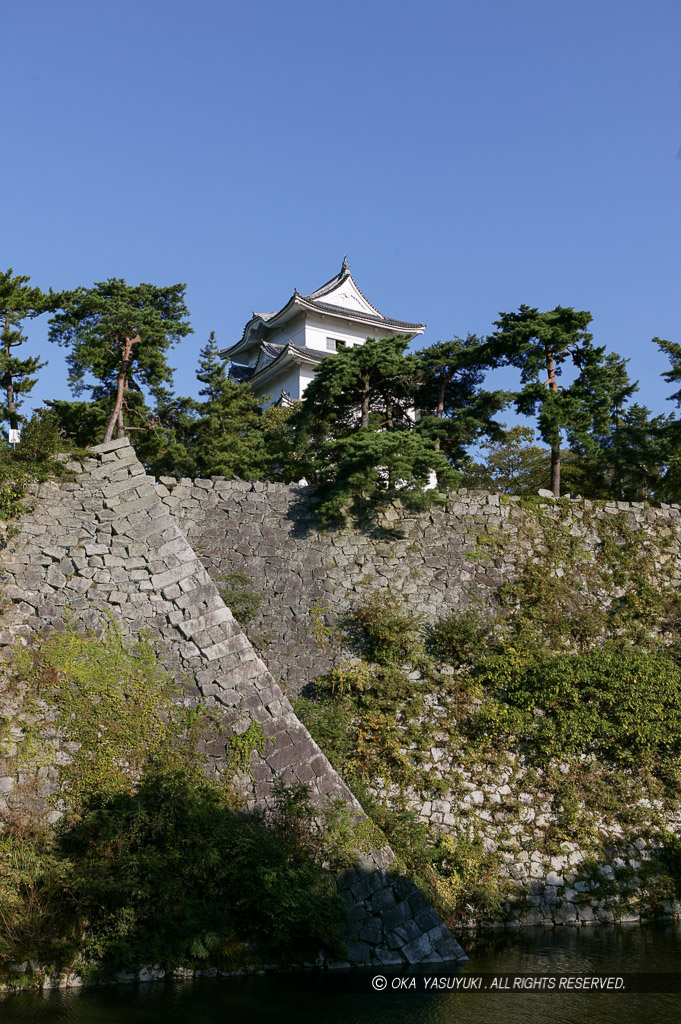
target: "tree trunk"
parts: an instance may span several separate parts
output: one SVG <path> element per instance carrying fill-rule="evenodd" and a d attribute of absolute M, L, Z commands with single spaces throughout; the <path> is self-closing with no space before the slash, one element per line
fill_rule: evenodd
<path fill-rule="evenodd" d="M 436 418 L 440 419 L 444 418 L 444 406 L 445 402 L 446 382 L 441 380 L 436 411 Z M 436 451 L 440 451 L 440 437 L 436 436 L 434 440 L 434 447 Z M 451 380 L 451 376 L 448 380 Z"/>
<path fill-rule="evenodd" d="M 551 452 L 551 488 L 555 498 L 560 498 L 561 474 L 561 455 L 559 447 L 552 447 Z"/>
<path fill-rule="evenodd" d="M 16 410 L 16 405 L 14 399 L 14 395 L 13 380 L 12 376 L 8 372 L 8 381 L 6 385 L 6 401 L 10 426 L 10 428 L 15 429 L 17 428 L 19 420 Z"/>
<path fill-rule="evenodd" d="M 361 393 L 361 422 L 360 426 L 363 428 L 368 428 L 369 424 L 370 400 L 370 395 L 371 391 L 369 377 L 367 374 L 366 376 L 362 378 L 364 386 Z"/>
<path fill-rule="evenodd" d="M 560 498 L 561 470 L 561 463 L 559 442 L 551 448 L 551 488 L 556 499 Z M 547 345 L 546 354 L 546 364 L 548 379 L 546 384 L 556 393 L 558 389 L 556 378 L 552 349 Z"/>
<path fill-rule="evenodd" d="M 6 401 L 9 419 L 11 428 L 16 429 L 18 420 L 16 413 L 16 407 L 14 397 L 13 379 L 11 374 L 8 369 L 6 377 Z M 9 358 L 11 355 L 11 343 L 9 340 L 10 323 L 7 315 L 5 323 L 5 328 L 9 339 L 5 341 L 4 347 L 8 368 L 9 366 Z"/>
<path fill-rule="evenodd" d="M 436 410 L 436 417 L 442 419 L 444 416 L 444 408 L 445 400 L 446 384 L 452 378 L 448 378 L 447 382 L 441 381 Z"/>
<path fill-rule="evenodd" d="M 125 437 L 125 431 L 122 412 L 124 394 L 127 382 L 127 374 L 130 364 L 133 345 L 141 340 L 138 334 L 133 337 L 126 337 L 123 345 L 121 365 L 118 376 L 116 400 L 115 405 L 107 426 L 104 438 L 104 443 L 111 441 L 113 436 L 114 427 L 118 424 L 118 437 Z"/>

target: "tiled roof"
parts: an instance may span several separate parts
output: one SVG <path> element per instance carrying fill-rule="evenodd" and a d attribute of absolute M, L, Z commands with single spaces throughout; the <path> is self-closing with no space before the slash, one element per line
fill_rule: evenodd
<path fill-rule="evenodd" d="M 339 315 L 347 318 L 350 315 L 385 326 L 395 327 L 406 330 L 413 330 L 423 328 L 425 325 L 421 323 L 413 323 L 392 319 L 379 314 L 379 315 L 370 314 L 360 310 L 349 309 L 344 307 L 337 306 L 304 296 L 304 300 L 314 307 L 323 311 Z"/>
<path fill-rule="evenodd" d="M 271 370 L 276 368 L 276 363 L 281 360 L 286 363 L 287 359 L 292 353 L 297 354 L 315 363 L 320 363 L 329 353 L 321 351 L 304 346 L 295 346 L 290 343 L 284 346 L 268 346 L 271 348 L 280 348 L 280 350 L 272 360 L 261 366 L 256 366 L 253 375 L 254 378 L 266 373 Z"/>
<path fill-rule="evenodd" d="M 286 346 L 283 344 L 276 344 L 268 342 L 261 342 L 261 352 L 273 359 L 277 358 L 281 353 L 281 352 Z"/>
<path fill-rule="evenodd" d="M 250 379 L 254 371 L 253 367 L 232 363 L 230 366 L 228 377 L 238 383 L 242 383 Z"/>
<path fill-rule="evenodd" d="M 361 290 L 352 276 L 346 256 L 344 257 L 340 272 L 327 282 L 311 293 L 302 297 L 308 301 L 314 303 L 337 290 L 344 281 L 349 279 L 353 286 L 359 294 L 371 308 L 375 314 L 385 320 L 384 315 L 369 301 Z"/>
<path fill-rule="evenodd" d="M 296 346 L 289 343 L 288 348 L 306 357 L 311 358 L 320 363 L 329 353 L 325 351 L 322 351 L 305 346 Z"/>
<path fill-rule="evenodd" d="M 323 296 L 336 289 L 343 279 L 349 275 L 349 269 L 344 265 L 339 273 L 327 282 L 308 295 L 304 296 L 307 300 L 313 300 L 317 298 L 322 298 Z"/>
<path fill-rule="evenodd" d="M 426 324 L 408 322 L 389 318 L 380 313 L 363 294 L 352 277 L 346 260 L 344 259 L 340 272 L 319 288 L 307 295 L 302 295 L 296 291 L 281 309 L 273 312 L 253 313 L 251 320 L 246 324 L 240 341 L 227 348 L 220 350 L 220 356 L 228 358 L 230 353 L 238 354 L 251 348 L 251 342 L 247 340 L 249 329 L 256 321 L 261 320 L 258 334 L 275 327 L 281 314 L 289 313 L 292 307 L 306 305 L 321 312 L 360 322 L 371 323 L 399 332 L 412 333 L 422 333 Z M 330 295 L 344 282 L 348 280 L 374 312 L 367 312 L 363 310 L 324 302 L 323 297 Z M 257 339 L 253 339 L 253 344 L 257 344 Z"/>

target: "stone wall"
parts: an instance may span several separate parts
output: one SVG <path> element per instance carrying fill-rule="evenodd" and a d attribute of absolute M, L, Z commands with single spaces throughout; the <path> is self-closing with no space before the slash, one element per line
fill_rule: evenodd
<path fill-rule="evenodd" d="M 623 520 L 653 550 L 660 572 L 675 586 L 681 584 L 680 508 L 647 508 L 640 504 L 563 501 L 529 509 L 513 498 L 458 491 L 444 507 L 413 515 L 401 508 L 389 508 L 380 522 L 336 530 L 319 528 L 307 488 L 218 480 L 153 480 L 146 477 L 127 442 L 96 448 L 85 464 L 69 463 L 72 483 L 42 483 L 18 536 L 2 552 L 4 609 L 0 626 L 0 644 L 27 642 L 34 631 L 59 626 L 68 608 L 79 623 L 96 625 L 103 611 L 112 612 L 130 634 L 151 627 L 161 656 L 189 677 L 188 699 L 206 702 L 220 711 L 225 732 L 208 747 L 214 771 L 221 772 L 232 736 L 257 720 L 269 740 L 265 756 L 252 756 L 252 776 L 240 780 L 249 806 L 267 807 L 274 779 L 305 782 L 318 801 L 340 796 L 361 820 L 362 810 L 294 714 L 289 700 L 328 667 L 330 655 L 314 643 L 314 622 L 332 623 L 375 590 L 402 597 L 408 607 L 430 621 L 453 609 L 492 604 L 499 584 L 515 578 L 543 541 L 538 521 L 558 524 L 564 535 L 576 537 L 585 552 L 598 552 L 599 524 Z M 413 793 L 412 805 L 423 820 L 455 836 L 463 821 L 501 860 L 501 870 L 516 888 L 506 913 L 509 923 L 585 923 L 638 918 L 629 899 L 613 894 L 623 873 L 633 896 L 655 850 L 644 834 L 624 834 L 607 821 L 597 822 L 603 841 L 599 864 L 576 842 L 567 840 L 549 854 L 541 852 L 542 837 L 562 813 L 551 793 L 528 781 L 527 766 L 509 756 L 493 769 L 463 770 L 454 751 L 433 747 L 431 766 L 452 784 L 438 797 Z M 459 950 L 410 882 L 393 870 L 390 850 L 373 850 L 344 881 L 354 909 L 351 954 L 355 962 L 435 959 L 459 955 Z M 259 655 L 222 600 L 216 587 L 233 573 L 246 573 L 262 606 L 248 629 Z M 0 780 L 0 804 L 11 801 L 15 780 L 8 769 Z M 672 814 L 667 826 L 679 832 L 681 822 Z"/>
<path fill-rule="evenodd" d="M 442 748 L 434 751 L 432 765 L 457 782 L 449 791 L 425 801 L 416 795 L 411 803 L 422 820 L 455 837 L 476 837 L 486 852 L 497 856 L 499 878 L 507 883 L 503 919 L 506 926 L 590 925 L 604 923 L 637 923 L 651 919 L 681 917 L 681 902 L 672 898 L 664 878 L 667 870 L 661 843 L 655 836 L 662 821 L 669 832 L 681 836 L 681 809 L 658 808 L 644 792 L 629 810 L 639 810 L 639 820 L 625 827 L 609 816 L 581 802 L 574 815 L 583 825 L 574 824 L 570 837 L 547 847 L 547 837 L 564 819 L 562 800 L 552 788 L 535 779 L 536 769 L 511 752 L 500 752 L 499 764 L 462 769 Z M 474 928 L 481 924 L 481 914 L 473 912 L 462 926 Z M 584 823 L 588 823 L 589 838 L 580 838 Z M 567 775 L 571 767 L 566 763 L 562 766 Z"/>
<path fill-rule="evenodd" d="M 305 783 L 316 803 L 341 798 L 359 822 L 365 817 L 358 803 L 295 715 L 289 701 L 222 600 L 213 581 L 181 530 L 182 520 L 171 515 L 125 439 L 93 448 L 85 463 L 68 462 L 72 482 L 47 482 L 34 489 L 33 508 L 22 519 L 20 531 L 1 552 L 3 609 L 0 636 L 7 657 L 13 642 L 28 643 L 32 633 L 62 626 L 67 613 L 78 625 L 98 627 L 104 614 L 113 615 L 125 633 L 133 635 L 150 628 L 161 660 L 187 680 L 187 700 L 208 704 L 220 712 L 221 734 L 211 736 L 207 751 L 215 774 L 225 767 L 233 734 L 242 732 L 255 720 L 268 740 L 263 755 L 252 753 L 250 773 L 239 780 L 248 807 L 262 809 L 270 804 L 274 780 Z M 347 955 L 355 963 L 393 963 L 452 960 L 464 954 L 416 886 L 395 868 L 392 851 L 386 846 L 366 852 L 340 882 L 353 910 Z M 10 756 L 0 768 L 0 810 L 20 798 Z M 41 782 L 40 796 L 46 797 L 54 784 L 48 772 Z M 249 522 L 242 523 L 247 536 Z"/>
<path fill-rule="evenodd" d="M 538 543 L 537 511 L 528 511 L 517 498 L 463 490 L 452 495 L 446 506 L 413 515 L 401 508 L 388 508 L 379 525 L 369 523 L 364 528 L 322 529 L 316 521 L 308 489 L 274 483 L 162 478 L 156 489 L 213 579 L 219 580 L 236 572 L 252 576 L 252 590 L 263 600 L 257 615 L 247 628 L 250 636 L 266 656 L 271 673 L 292 693 L 298 693 L 328 667 L 329 658 L 314 642 L 313 629 L 317 613 L 331 624 L 376 589 L 404 599 L 409 608 L 429 623 L 457 608 L 489 606 L 500 583 L 515 579 Z M 547 501 L 540 511 L 544 520 L 560 520 L 564 529 L 578 537 L 586 552 L 599 549 L 598 520 L 624 516 L 629 527 L 646 531 L 654 542 L 664 541 L 664 572 L 674 585 L 681 585 L 680 507 L 645 508 L 641 503 L 616 502 L 600 505 L 580 499 L 558 503 Z"/>
<path fill-rule="evenodd" d="M 681 511 L 678 506 L 649 507 L 624 502 L 596 504 L 582 499 L 536 502 L 529 508 L 517 499 L 463 491 L 452 495 L 446 506 L 415 515 L 399 508 L 389 509 L 380 523 L 363 528 L 324 529 L 317 523 L 307 489 L 274 484 L 216 480 L 166 480 L 156 486 L 163 502 L 184 530 L 211 576 L 218 581 L 234 573 L 247 573 L 263 604 L 247 631 L 266 654 L 269 666 L 287 691 L 295 695 L 329 667 L 331 655 L 315 642 L 315 621 L 321 618 L 329 625 L 376 590 L 404 598 L 406 607 L 431 622 L 455 609 L 489 607 L 500 584 L 516 579 L 528 559 L 541 557 L 537 549 L 545 540 L 546 525 L 559 527 L 563 538 L 577 538 L 585 556 L 599 553 L 599 527 L 623 523 L 627 530 L 638 531 L 653 554 L 656 568 L 674 587 L 681 585 Z M 508 924 L 577 924 L 638 920 L 646 916 L 644 887 L 655 883 L 645 868 L 658 851 L 643 829 L 625 832 L 610 820 L 593 817 L 600 839 L 598 855 L 570 838 L 546 853 L 546 837 L 562 818 L 560 800 L 540 784 L 530 784 L 527 766 L 511 755 L 493 768 L 463 769 L 443 738 L 431 752 L 430 766 L 451 788 L 437 796 L 412 793 L 411 804 L 421 819 L 444 833 L 474 835 L 500 860 L 500 874 L 512 887 L 505 913 Z M 666 827 L 681 833 L 681 813 L 667 812 Z M 657 910 L 671 915 L 681 908 L 667 899 Z M 653 818 L 649 799 L 641 797 L 641 812 Z M 617 593 L 612 587 L 600 595 L 606 603 Z"/>

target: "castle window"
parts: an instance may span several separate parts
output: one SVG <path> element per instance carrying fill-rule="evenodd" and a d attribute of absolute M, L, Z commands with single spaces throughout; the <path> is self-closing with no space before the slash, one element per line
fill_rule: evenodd
<path fill-rule="evenodd" d="M 327 351 L 336 352 L 340 349 L 345 347 L 345 342 L 341 340 L 328 337 L 326 339 L 326 345 Z"/>

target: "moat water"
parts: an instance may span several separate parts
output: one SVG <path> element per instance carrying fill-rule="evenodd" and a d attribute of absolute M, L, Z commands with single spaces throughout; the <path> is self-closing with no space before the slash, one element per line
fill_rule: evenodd
<path fill-rule="evenodd" d="M 193 1024 L 224 1024 L 243 1020 L 250 1024 L 317 1024 L 321 1018 L 329 1024 L 494 1024 L 554 1024 L 621 1024 L 624 1017 L 638 1024 L 677 1024 L 681 1017 L 681 994 L 647 992 L 521 991 L 424 991 L 421 977 L 416 991 L 392 991 L 389 973 L 386 991 L 372 991 L 369 976 L 359 972 L 343 978 L 314 973 L 258 975 L 240 978 L 112 986 L 38 994 L 26 993 L 0 998 L 0 1024 Z M 539 930 L 535 929 L 497 933 L 483 939 L 462 938 L 471 955 L 460 977 L 515 973 L 539 976 L 556 974 L 605 975 L 653 972 L 681 974 L 681 924 L 658 926 Z"/>

